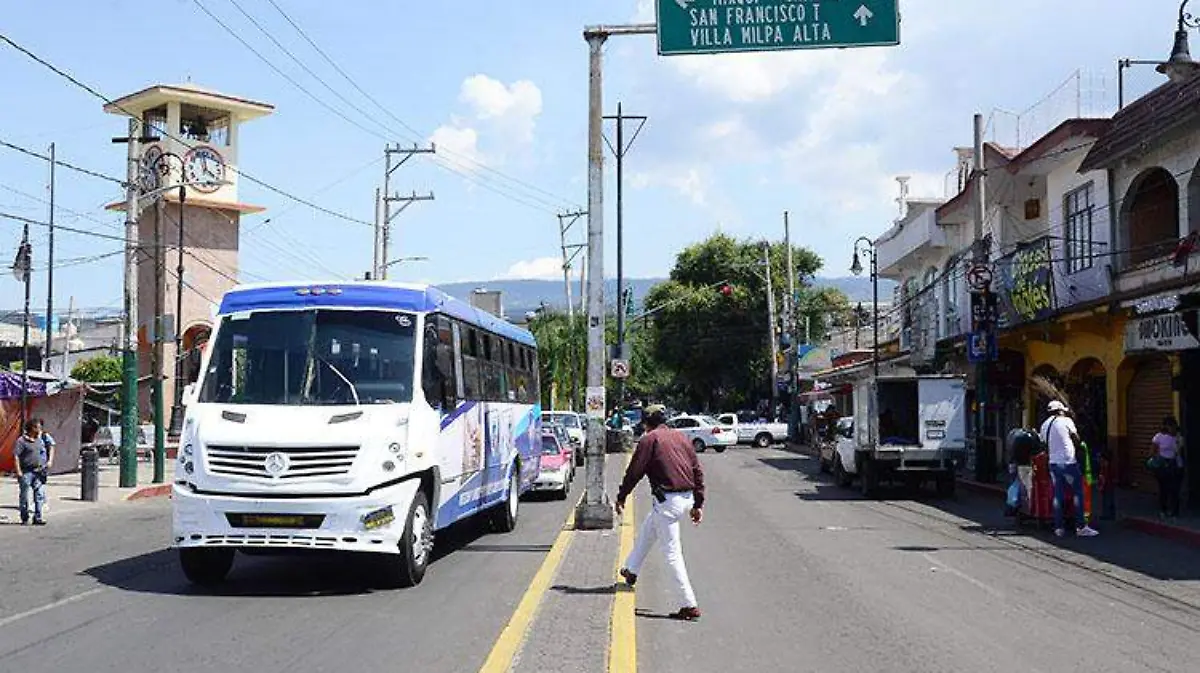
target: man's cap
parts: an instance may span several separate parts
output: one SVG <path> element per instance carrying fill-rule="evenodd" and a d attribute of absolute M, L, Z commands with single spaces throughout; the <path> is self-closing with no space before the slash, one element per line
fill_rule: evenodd
<path fill-rule="evenodd" d="M 654 415 L 665 416 L 666 412 L 665 406 L 660 404 L 653 404 L 643 408 L 643 413 L 646 415 Z"/>
<path fill-rule="evenodd" d="M 1062 402 L 1057 400 L 1053 400 L 1048 404 L 1047 409 L 1048 413 L 1064 412 L 1068 411 L 1067 405 Z"/>

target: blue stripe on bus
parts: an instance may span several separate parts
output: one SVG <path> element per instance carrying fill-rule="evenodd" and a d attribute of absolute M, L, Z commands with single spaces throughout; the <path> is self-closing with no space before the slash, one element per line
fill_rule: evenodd
<path fill-rule="evenodd" d="M 442 417 L 440 424 L 440 429 L 444 430 L 465 413 L 471 410 L 478 403 L 474 401 L 466 401 L 450 412 Z"/>
<path fill-rule="evenodd" d="M 375 308 L 425 313 L 430 312 L 441 312 L 526 345 L 536 346 L 531 333 L 489 313 L 478 309 L 431 286 L 407 286 L 373 283 L 349 283 L 326 284 L 291 284 L 272 286 L 251 286 L 232 289 L 224 295 L 219 311 L 220 315 L 246 311 L 269 309 L 338 308 Z M 312 294 L 315 288 L 320 294 Z"/>

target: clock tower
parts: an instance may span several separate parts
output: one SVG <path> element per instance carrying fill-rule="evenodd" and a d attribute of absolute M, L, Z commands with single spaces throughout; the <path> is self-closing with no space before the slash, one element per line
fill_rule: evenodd
<path fill-rule="evenodd" d="M 238 197 L 240 124 L 272 113 L 271 105 L 183 84 L 153 86 L 118 99 L 103 110 L 119 116 L 137 115 L 142 121 L 142 136 L 158 138 L 156 142 L 141 144 L 139 186 L 143 195 L 138 223 L 142 254 L 138 256 L 138 359 L 141 382 L 162 372 L 164 397 L 169 410 L 175 397 L 175 388 L 198 379 L 199 359 L 212 328 L 212 317 L 223 293 L 237 283 L 240 216 L 262 212 L 265 208 L 241 202 Z M 144 419 L 152 413 L 149 383 L 139 386 L 139 408 Z M 111 210 L 125 210 L 125 200 L 107 206 Z M 177 351 L 182 354 L 176 382 Z"/>

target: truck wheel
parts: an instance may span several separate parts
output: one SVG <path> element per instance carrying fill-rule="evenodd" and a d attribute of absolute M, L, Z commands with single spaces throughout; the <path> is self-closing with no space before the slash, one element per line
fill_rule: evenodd
<path fill-rule="evenodd" d="M 945 498 L 950 498 L 954 497 L 956 490 L 956 475 L 952 472 L 947 472 L 939 475 L 936 480 L 936 485 L 938 496 Z"/>
<path fill-rule="evenodd" d="M 504 502 L 492 508 L 491 513 L 491 519 L 492 527 L 499 532 L 505 533 L 512 532 L 516 528 L 519 511 L 520 489 L 520 478 L 518 465 L 514 463 L 511 467 L 507 496 Z"/>
<path fill-rule="evenodd" d="M 186 577 L 191 583 L 202 586 L 209 587 L 219 584 L 224 580 L 230 571 L 234 562 L 235 550 L 230 547 L 214 547 L 210 548 L 180 548 L 179 555 L 182 569 Z"/>
<path fill-rule="evenodd" d="M 694 439 L 693 444 L 694 448 L 697 453 L 702 453 L 706 451 L 706 446 L 703 441 L 699 439 Z"/>
<path fill-rule="evenodd" d="M 412 503 L 406 520 L 404 532 L 399 543 L 399 554 L 394 555 L 390 554 L 383 555 L 382 577 L 385 588 L 403 588 L 415 586 L 421 582 L 425 574 L 433 546 L 433 525 L 427 498 L 423 492 L 418 491 Z"/>
<path fill-rule="evenodd" d="M 763 432 L 757 435 L 754 440 L 754 445 L 759 448 L 768 448 L 772 442 L 772 436 L 768 433 Z"/>
<path fill-rule="evenodd" d="M 840 487 L 846 488 L 850 486 L 852 482 L 852 476 L 845 471 L 843 463 L 839 455 L 835 455 L 834 464 L 834 475 L 835 483 Z"/>
<path fill-rule="evenodd" d="M 879 477 L 877 467 L 872 459 L 867 458 L 862 460 L 860 467 L 860 485 L 862 495 L 866 498 L 872 499 L 877 496 L 879 487 Z"/>

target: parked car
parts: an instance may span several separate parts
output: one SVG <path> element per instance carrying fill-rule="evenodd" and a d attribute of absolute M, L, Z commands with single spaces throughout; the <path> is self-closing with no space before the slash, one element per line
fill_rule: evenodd
<path fill-rule="evenodd" d="M 711 445 L 716 452 L 720 453 L 730 446 L 737 445 L 737 433 L 731 428 L 727 427 L 711 416 L 699 415 L 679 415 L 667 421 L 667 426 L 678 430 L 690 439 L 698 454 L 703 452 Z"/>
<path fill-rule="evenodd" d="M 563 443 L 555 432 L 544 432 L 542 436 L 542 450 L 538 475 L 533 485 L 533 491 L 549 491 L 556 492 L 561 499 L 567 499 L 575 472 L 571 451 L 568 443 Z"/>
<path fill-rule="evenodd" d="M 833 471 L 839 442 L 851 442 L 854 437 L 854 420 L 852 416 L 846 416 L 838 419 L 836 423 L 827 427 L 824 433 L 816 438 L 816 443 L 820 472 L 829 473 Z"/>
<path fill-rule="evenodd" d="M 755 422 L 747 422 L 740 419 L 738 414 L 732 413 L 722 413 L 715 418 L 723 424 L 734 429 L 739 444 L 751 444 L 760 448 L 765 448 L 774 443 L 781 443 L 787 440 L 789 433 L 788 423 Z"/>
<path fill-rule="evenodd" d="M 565 428 L 572 441 L 576 447 L 583 447 L 586 441 L 586 416 L 570 411 L 542 411 L 542 418 L 543 425 L 547 424 L 560 425 Z"/>
<path fill-rule="evenodd" d="M 574 465 L 579 466 L 583 465 L 584 455 L 583 447 L 577 446 L 565 427 L 557 424 L 545 424 L 543 427 L 543 433 L 548 432 L 554 434 L 570 456 Z"/>

